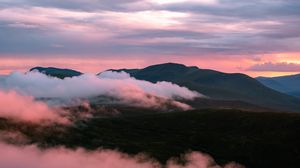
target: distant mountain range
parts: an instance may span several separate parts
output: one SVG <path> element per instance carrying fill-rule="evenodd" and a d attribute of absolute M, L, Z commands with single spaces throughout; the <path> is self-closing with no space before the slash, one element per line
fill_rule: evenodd
<path fill-rule="evenodd" d="M 300 98 L 300 74 L 296 74 L 298 75 L 294 75 L 275 77 L 261 77 L 255 78 L 263 84 L 273 89 L 290 95 Z"/>
<path fill-rule="evenodd" d="M 0 75 L 0 81 L 4 79 L 6 76 L 4 75 Z"/>
<path fill-rule="evenodd" d="M 160 64 L 147 67 L 143 69 L 117 69 L 111 71 L 125 71 L 135 78 L 152 82 L 165 81 L 171 82 L 199 92 L 209 97 L 210 101 L 199 99 L 195 100 L 198 102 L 188 102 L 194 106 L 197 106 L 208 107 L 210 108 L 216 105 L 216 107 L 247 109 L 273 109 L 285 111 L 300 111 L 300 100 L 292 96 L 274 90 L 265 86 L 257 80 L 246 75 L 245 74 L 235 73 L 230 74 L 207 69 L 200 69 L 197 67 L 188 67 L 182 64 L 168 63 Z M 68 69 L 47 68 L 37 67 L 30 70 L 37 70 L 48 75 L 61 78 L 81 75 L 83 73 Z"/>

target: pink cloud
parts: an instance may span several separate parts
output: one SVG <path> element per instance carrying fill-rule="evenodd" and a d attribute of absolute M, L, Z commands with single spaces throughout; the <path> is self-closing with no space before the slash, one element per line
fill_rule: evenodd
<path fill-rule="evenodd" d="M 34 101 L 34 98 L 29 96 L 25 96 L 17 94 L 15 91 L 4 91 L 0 90 L 0 117 L 9 118 L 25 121 L 34 122 L 49 121 L 54 122 L 65 123 L 69 122 L 64 118 L 60 117 L 58 114 L 58 112 L 53 109 L 50 109 L 45 103 L 39 102 Z"/>
<path fill-rule="evenodd" d="M 76 150 L 72 150 L 64 148 L 55 148 L 51 149 L 41 150 L 35 146 L 27 146 L 21 147 L 0 143 L 0 156 L 0 163 L 1 167 L 28 168 L 100 168 L 98 167 L 105 168 L 162 168 L 163 166 L 155 160 L 146 157 L 142 155 L 130 156 L 126 154 L 115 151 L 109 150 L 87 151 L 80 148 Z M 184 156 L 188 162 L 185 166 L 180 165 L 173 160 L 169 160 L 167 163 L 166 168 L 221 168 L 221 166 L 218 166 L 210 156 L 197 152 L 193 152 Z M 225 164 L 224 168 L 245 168 L 238 164 L 234 163 L 230 163 L 226 165 Z"/>
<path fill-rule="evenodd" d="M 265 71 L 282 72 L 300 72 L 300 64 L 294 63 L 281 62 L 275 63 L 271 62 L 267 62 L 262 64 L 257 64 L 252 66 L 247 69 L 250 71 Z"/>
<path fill-rule="evenodd" d="M 99 15 L 96 13 L 84 12 L 68 10 L 64 9 L 53 8 L 37 7 L 32 7 L 28 8 L 8 8 L 0 10 L 0 20 L 11 22 L 14 22 L 8 25 L 12 27 L 27 28 L 33 28 L 42 30 L 46 32 L 48 31 L 53 32 L 62 36 L 69 39 L 75 39 L 87 42 L 97 40 L 102 40 L 112 35 L 112 32 L 97 25 L 92 22 L 82 22 L 86 19 L 93 18 Z"/>
<path fill-rule="evenodd" d="M 80 58 L 80 56 L 72 55 L 74 56 L 68 55 L 44 55 L 42 59 L 38 55 L 32 56 L 9 55 L 2 58 L 0 58 L 0 74 L 9 74 L 14 71 L 19 71 L 26 72 L 30 69 L 37 66 L 68 68 L 77 70 L 88 73 L 98 73 L 102 71 L 110 69 L 133 68 L 140 68 L 146 65 L 143 59 L 133 58 L 121 59 L 120 57 L 116 57 L 104 56 L 100 59 L 95 56 L 91 56 L 84 59 Z"/>
<path fill-rule="evenodd" d="M 33 96 L 36 98 L 50 98 L 55 99 L 59 98 L 67 101 L 77 99 L 85 99 L 94 98 L 98 96 L 108 96 L 117 99 L 116 102 L 123 104 L 139 107 L 162 109 L 168 110 L 168 106 L 175 107 L 185 110 L 190 109 L 190 106 L 175 100 L 175 98 L 180 98 L 188 100 L 192 100 L 197 97 L 203 97 L 200 93 L 196 92 L 169 82 L 161 82 L 153 83 L 146 81 L 140 80 L 130 77 L 126 72 L 115 72 L 107 71 L 97 76 L 93 74 L 86 74 L 76 77 L 60 79 L 47 76 L 38 72 L 30 72 L 25 74 L 16 72 L 5 77 L 3 81 L 0 81 L 0 88 L 7 89 L 13 89 L 20 93 Z"/>

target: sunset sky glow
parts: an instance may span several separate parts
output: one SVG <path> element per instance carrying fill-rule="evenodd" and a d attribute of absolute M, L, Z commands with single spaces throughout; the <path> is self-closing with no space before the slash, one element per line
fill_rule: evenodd
<path fill-rule="evenodd" d="M 86 0 L 0 0 L 0 74 L 7 74 L 13 71 L 26 71 L 34 66 L 50 66 L 75 69 L 84 72 L 96 73 L 110 68 L 139 68 L 158 63 L 175 62 L 206 69 L 213 69 L 226 72 L 236 72 L 245 73 L 252 76 L 273 76 L 300 73 L 300 0 L 241 0 L 237 1 L 231 0 Z"/>

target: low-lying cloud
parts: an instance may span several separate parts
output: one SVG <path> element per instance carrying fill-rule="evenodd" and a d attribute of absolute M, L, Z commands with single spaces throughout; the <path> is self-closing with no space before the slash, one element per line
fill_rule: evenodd
<path fill-rule="evenodd" d="M 196 92 L 169 82 L 161 82 L 153 83 L 136 79 L 131 77 L 126 72 L 116 72 L 108 71 L 97 76 L 92 74 L 86 74 L 76 77 L 61 79 L 50 77 L 38 72 L 29 72 L 25 74 L 17 72 L 11 74 L 4 78 L 0 83 L 0 88 L 7 90 L 15 90 L 17 93 L 32 96 L 36 98 L 58 98 L 67 100 L 70 99 L 91 98 L 99 96 L 106 96 L 116 98 L 121 103 L 135 106 L 148 107 L 159 107 L 162 103 L 169 102 L 184 109 L 189 109 L 188 105 L 176 101 L 175 99 L 184 99 L 191 100 L 202 95 Z"/>
<path fill-rule="evenodd" d="M 0 78 L 0 117 L 9 118 L 26 121 L 38 122 L 45 120 L 60 122 L 66 122 L 68 116 L 73 115 L 69 112 L 62 109 L 62 107 L 71 106 L 77 105 L 88 104 L 86 100 L 100 104 L 104 100 L 110 104 L 122 104 L 137 107 L 161 109 L 166 110 L 171 107 L 178 109 L 187 110 L 191 108 L 189 105 L 177 101 L 183 99 L 191 100 L 202 95 L 196 92 L 169 82 L 162 82 L 152 83 L 133 78 L 128 74 L 124 72 L 118 72 L 106 71 L 97 76 L 92 74 L 86 74 L 76 77 L 61 79 L 53 77 L 37 72 L 20 73 L 16 72 Z M 98 97 L 104 97 L 103 99 Z"/>
<path fill-rule="evenodd" d="M 158 161 L 148 158 L 143 155 L 130 156 L 126 154 L 117 151 L 107 150 L 87 151 L 80 148 L 76 150 L 72 150 L 68 149 L 62 147 L 42 150 L 38 148 L 34 145 L 30 146 L 22 146 L 24 147 L 9 145 L 4 143 L 0 143 L 0 156 L 0 163 L 1 167 L 10 168 L 100 168 L 98 167 L 105 168 L 161 168 L 163 167 Z M 167 162 L 166 168 L 222 168 L 221 166 L 217 165 L 213 159 L 209 156 L 198 152 L 193 152 L 185 155 L 185 159 L 189 162 L 184 166 L 177 163 L 176 160 L 172 159 Z M 224 168 L 242 168 L 244 167 L 235 163 L 230 163 L 226 165 L 225 164 Z"/>
<path fill-rule="evenodd" d="M 20 95 L 14 91 L 1 91 L 0 89 L 0 117 L 25 121 L 34 122 L 48 121 L 62 123 L 66 123 L 69 121 L 65 118 L 60 116 L 59 113 L 63 111 L 57 109 L 51 108 L 46 104 L 42 102 L 39 102 L 35 101 L 33 97 L 29 96 Z"/>

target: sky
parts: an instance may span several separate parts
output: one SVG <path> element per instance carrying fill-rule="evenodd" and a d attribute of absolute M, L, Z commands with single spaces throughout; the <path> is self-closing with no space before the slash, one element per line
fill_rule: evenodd
<path fill-rule="evenodd" d="M 84 72 L 97 73 L 104 70 L 114 68 L 139 68 L 158 63 L 175 62 L 206 69 L 212 69 L 231 73 L 236 72 L 245 73 L 251 76 L 275 76 L 300 73 L 300 0 L 294 0 L 161 0 L 28 0 L 0 0 L 0 74 L 7 74 L 13 71 L 25 71 L 35 66 L 50 66 L 75 69 Z"/>

